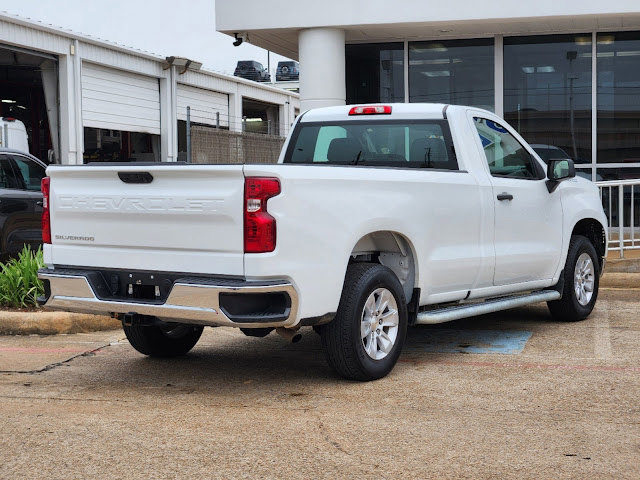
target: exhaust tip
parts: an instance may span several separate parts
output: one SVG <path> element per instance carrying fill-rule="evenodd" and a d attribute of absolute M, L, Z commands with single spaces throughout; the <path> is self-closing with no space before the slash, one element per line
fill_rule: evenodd
<path fill-rule="evenodd" d="M 296 329 L 289 329 L 281 327 L 276 328 L 276 332 L 285 339 L 292 343 L 296 343 L 300 341 L 302 337 L 301 333 Z"/>

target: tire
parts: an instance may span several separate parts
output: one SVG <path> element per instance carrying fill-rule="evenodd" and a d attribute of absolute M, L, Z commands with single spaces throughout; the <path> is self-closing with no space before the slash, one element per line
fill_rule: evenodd
<path fill-rule="evenodd" d="M 559 300 L 547 302 L 548 307 L 554 320 L 570 322 L 583 320 L 590 314 L 594 307 L 597 299 L 599 286 L 600 269 L 599 259 L 595 249 L 591 242 L 584 236 L 576 235 L 571 238 L 564 271 L 564 282 L 562 292 L 562 298 Z"/>
<path fill-rule="evenodd" d="M 193 348 L 199 339 L 203 331 L 203 327 L 183 324 L 169 324 L 166 326 L 124 326 L 123 328 L 127 338 L 132 346 L 139 352 L 145 355 L 156 357 L 173 357 L 185 355 Z"/>
<path fill-rule="evenodd" d="M 323 326 L 320 332 L 326 360 L 333 369 L 344 378 L 361 381 L 369 381 L 384 377 L 391 371 L 398 359 L 406 336 L 408 317 L 406 301 L 402 286 L 393 272 L 380 264 L 361 263 L 350 265 L 347 271 L 341 298 L 334 320 Z"/>

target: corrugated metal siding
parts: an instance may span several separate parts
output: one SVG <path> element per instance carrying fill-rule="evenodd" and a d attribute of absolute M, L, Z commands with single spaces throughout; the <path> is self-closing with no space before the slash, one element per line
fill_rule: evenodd
<path fill-rule="evenodd" d="M 179 83 L 220 92 L 232 93 L 236 91 L 238 83 L 235 77 L 224 76 L 213 72 L 209 72 L 205 70 L 197 71 L 188 70 L 187 72 L 179 75 Z"/>
<path fill-rule="evenodd" d="M 134 72 L 155 77 L 168 77 L 167 71 L 163 69 L 163 61 L 159 58 L 154 60 L 132 52 L 125 52 L 84 42 L 81 42 L 80 47 L 81 55 L 84 61 L 111 67 L 116 69 Z"/>
<path fill-rule="evenodd" d="M 238 84 L 238 90 L 239 94 L 245 97 L 277 105 L 282 105 L 292 93 L 282 90 L 280 91 L 283 93 L 262 87 L 257 83 L 254 85 L 249 85 L 242 83 L 244 84 Z"/>
<path fill-rule="evenodd" d="M 179 120 L 186 120 L 187 110 L 187 106 L 191 107 L 191 121 L 198 124 L 212 125 L 216 125 L 216 112 L 220 113 L 220 122 L 221 126 L 228 126 L 228 120 L 229 116 L 228 107 L 228 95 L 223 93 L 202 89 L 181 84 L 177 84 L 177 116 Z"/>
<path fill-rule="evenodd" d="M 20 24 L 18 20 L 13 19 L 9 21 L 2 19 L 0 22 L 0 42 L 41 51 L 54 54 L 67 54 L 69 51 L 70 40 L 63 36 L 50 33 L 35 29 L 27 25 Z"/>
<path fill-rule="evenodd" d="M 159 84 L 158 78 L 144 76 L 83 62 L 82 69 L 82 107 L 83 125 L 89 127 L 147 133 L 160 135 L 160 107 Z"/>

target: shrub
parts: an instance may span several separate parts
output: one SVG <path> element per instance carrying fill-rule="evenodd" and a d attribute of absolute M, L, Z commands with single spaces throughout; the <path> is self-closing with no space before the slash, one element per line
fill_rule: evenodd
<path fill-rule="evenodd" d="M 42 249 L 40 248 L 35 252 L 31 250 L 30 246 L 26 245 L 18 255 L 18 259 L 12 259 L 2 266 L 0 274 L 0 305 L 9 307 L 18 308 L 33 307 L 37 306 L 36 298 L 44 293 L 44 288 L 42 283 L 37 277 L 37 273 L 38 269 L 44 267 Z"/>

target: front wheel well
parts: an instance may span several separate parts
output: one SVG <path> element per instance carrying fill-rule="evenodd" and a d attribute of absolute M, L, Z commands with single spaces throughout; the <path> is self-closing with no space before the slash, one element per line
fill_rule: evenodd
<path fill-rule="evenodd" d="M 593 245 L 600 259 L 601 266 L 602 268 L 602 259 L 606 254 L 606 233 L 604 228 L 598 220 L 591 218 L 586 218 L 579 221 L 574 227 L 571 235 L 581 235 L 589 239 L 589 240 Z"/>

